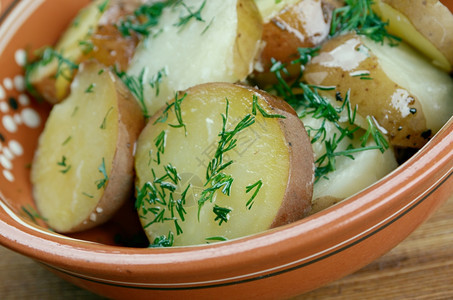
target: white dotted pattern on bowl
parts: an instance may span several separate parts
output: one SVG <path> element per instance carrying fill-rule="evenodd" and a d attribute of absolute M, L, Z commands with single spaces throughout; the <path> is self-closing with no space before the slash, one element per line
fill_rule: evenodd
<path fill-rule="evenodd" d="M 4 78 L 0 79 L 0 121 L 5 131 L 9 133 L 14 133 L 18 131 L 22 125 L 31 128 L 36 128 L 41 125 L 42 120 L 37 112 L 33 108 L 29 107 L 30 103 L 30 100 L 27 94 L 25 94 L 25 81 L 23 75 L 15 75 L 17 76 Z M 4 141 L 0 145 L 0 168 L 2 168 L 2 174 L 8 181 L 13 182 L 15 179 L 12 171 L 14 167 L 13 162 L 16 157 L 20 157 L 24 152 L 23 146 L 19 141 L 12 139 Z M 23 108 L 20 110 L 13 110 L 8 103 L 9 99 L 8 94 L 13 91 L 17 91 L 19 95 L 17 98 L 18 105 Z M 26 53 L 24 49 L 20 49 L 15 52 L 15 61 L 19 67 L 23 67 L 26 62 Z"/>

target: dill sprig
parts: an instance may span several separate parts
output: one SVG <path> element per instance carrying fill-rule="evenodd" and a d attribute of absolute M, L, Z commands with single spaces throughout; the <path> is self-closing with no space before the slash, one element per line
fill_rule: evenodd
<path fill-rule="evenodd" d="M 71 169 L 71 165 L 67 164 L 67 159 L 63 154 L 61 161 L 57 162 L 57 165 L 63 168 L 59 171 L 63 174 L 65 174 Z"/>
<path fill-rule="evenodd" d="M 201 22 L 205 22 L 206 21 L 202 18 L 201 13 L 206 3 L 206 0 L 204 0 L 199 9 L 194 12 L 193 12 L 191 8 L 186 5 L 182 0 L 181 4 L 186 10 L 188 14 L 183 16 L 180 16 L 179 20 L 180 21 L 175 24 L 175 26 L 180 27 L 182 27 L 189 23 L 190 20 L 194 19 Z"/>
<path fill-rule="evenodd" d="M 171 247 L 172 247 L 174 243 L 174 236 L 172 232 L 170 230 L 167 236 L 163 235 L 155 238 L 151 244 L 150 243 L 149 248 Z"/>
<path fill-rule="evenodd" d="M 137 195 L 135 203 L 136 209 L 141 211 L 142 217 L 152 213 L 151 221 L 144 225 L 144 229 L 155 223 L 163 223 L 168 221 L 173 222 L 176 229 L 176 234 L 179 235 L 183 233 L 182 227 L 179 222 L 184 222 L 186 213 L 185 207 L 187 193 L 192 184 L 188 184 L 184 190 L 180 194 L 179 199 L 177 196 L 177 188 L 181 179 L 175 167 L 170 164 L 168 164 L 162 167 L 165 172 L 160 178 L 156 176 L 154 169 L 152 169 L 153 179 L 151 182 L 147 182 L 139 189 L 137 189 Z"/>
<path fill-rule="evenodd" d="M 360 35 L 364 35 L 377 42 L 383 43 L 386 38 L 390 43 L 390 45 L 397 45 L 402 39 L 391 34 L 387 30 L 388 22 L 382 21 L 373 11 L 371 7 L 374 2 L 371 0 L 345 0 L 346 5 L 342 7 L 335 9 L 332 15 L 331 27 L 330 32 L 330 36 L 337 35 L 353 31 L 355 31 Z"/>
<path fill-rule="evenodd" d="M 254 203 L 254 199 L 255 199 L 262 186 L 263 185 L 262 180 L 258 180 L 257 182 L 251 185 L 246 186 L 246 193 L 248 193 L 255 189 L 251 197 L 246 203 L 246 207 L 250 210 L 252 207 Z"/>
<path fill-rule="evenodd" d="M 215 205 L 213 209 L 214 214 L 216 215 L 215 220 L 219 222 L 218 226 L 222 225 L 223 222 L 227 222 L 229 218 L 229 214 L 232 210 L 232 209 L 224 207 L 221 207 L 217 205 Z"/>
<path fill-rule="evenodd" d="M 227 130 L 227 125 L 229 117 L 229 101 L 226 97 L 226 107 L 225 112 L 222 116 L 222 128 L 219 134 L 220 139 L 219 140 L 214 156 L 208 164 L 206 172 L 206 178 L 205 189 L 201 192 L 201 196 L 198 200 L 198 219 L 200 216 L 201 209 L 207 200 L 208 201 L 212 202 L 215 194 L 219 189 L 224 195 L 230 195 L 233 180 L 232 176 L 224 173 L 224 170 L 234 162 L 231 160 L 224 163 L 224 155 L 233 149 L 237 146 L 237 134 L 255 123 L 255 118 L 252 114 L 248 114 L 240 121 L 236 125 L 232 130 Z"/>
<path fill-rule="evenodd" d="M 133 15 L 129 16 L 122 20 L 116 26 L 121 34 L 124 36 L 130 36 L 133 34 L 137 34 L 147 36 L 150 34 L 152 28 L 158 25 L 159 21 L 164 9 L 168 6 L 173 5 L 175 1 L 167 1 L 148 3 L 142 5 L 135 10 Z"/>
<path fill-rule="evenodd" d="M 105 186 L 107 182 L 109 179 L 106 169 L 105 162 L 105 160 L 106 159 L 102 158 L 102 162 L 100 166 L 99 165 L 98 170 L 103 176 L 104 177 L 96 181 L 97 190 L 98 189 L 105 188 Z"/>
<path fill-rule="evenodd" d="M 135 97 L 138 101 L 141 106 L 143 115 L 147 120 L 150 116 L 145 102 L 144 89 L 144 77 L 145 69 L 142 69 L 138 77 L 130 75 L 123 71 L 119 71 L 115 66 L 114 71 L 116 74 L 130 91 Z"/>

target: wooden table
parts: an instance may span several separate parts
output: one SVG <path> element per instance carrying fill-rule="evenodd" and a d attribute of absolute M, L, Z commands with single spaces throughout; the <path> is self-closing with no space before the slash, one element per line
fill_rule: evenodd
<path fill-rule="evenodd" d="M 378 260 L 357 272 L 327 286 L 298 297 L 297 300 L 316 299 L 453 299 L 453 198 L 445 204 L 423 225 L 397 247 Z M 97 296 L 72 285 L 62 280 L 31 260 L 4 248 L 0 247 L 0 299 L 6 300 L 11 299 L 102 299 Z"/>

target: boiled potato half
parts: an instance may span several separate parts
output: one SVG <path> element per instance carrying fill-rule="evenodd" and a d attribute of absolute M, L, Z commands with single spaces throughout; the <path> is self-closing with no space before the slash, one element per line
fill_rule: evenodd
<path fill-rule="evenodd" d="M 152 244 L 158 244 L 164 240 L 174 240 L 175 246 L 200 244 L 241 237 L 295 221 L 307 215 L 310 209 L 314 171 L 313 154 L 309 140 L 302 123 L 292 109 L 284 101 L 252 88 L 228 83 L 208 83 L 193 87 L 181 93 L 165 108 L 152 117 L 139 138 L 135 164 L 137 176 L 136 184 L 137 194 L 136 206 L 143 226 Z"/>
<path fill-rule="evenodd" d="M 71 86 L 71 93 L 68 98 L 53 107 L 40 139 L 32 166 L 31 179 L 33 186 L 33 194 L 40 213 L 47 221 L 49 226 L 57 232 L 66 233 L 84 230 L 104 222 L 127 200 L 133 196 L 134 175 L 133 168 L 133 148 L 140 131 L 144 126 L 144 119 L 140 108 L 136 101 L 119 79 L 108 70 L 97 63 L 91 61 L 82 64 Z"/>
<path fill-rule="evenodd" d="M 419 148 L 425 144 L 433 134 L 437 132 L 450 117 L 453 113 L 453 80 L 448 74 L 435 67 L 421 55 L 410 47 L 403 43 L 393 47 L 386 43 L 382 44 L 374 42 L 366 37 L 353 33 L 333 38 L 324 44 L 318 55 L 307 64 L 304 73 L 304 78 L 308 84 L 319 86 L 336 87 L 333 91 L 320 91 L 324 95 L 328 95 L 330 99 L 335 99 L 335 93 L 339 92 L 344 96 L 350 89 L 350 99 L 353 107 L 357 105 L 357 112 L 363 119 L 369 116 L 374 116 L 380 126 L 384 128 L 391 144 L 395 146 Z"/>
<path fill-rule="evenodd" d="M 122 71 L 127 68 L 135 50 L 138 40 L 138 36 L 123 36 L 116 27 L 123 16 L 130 14 L 140 5 L 140 0 L 127 1 L 123 0 L 96 0 L 80 11 L 61 37 L 54 48 L 48 48 L 43 51 L 39 60 L 32 64 L 27 72 L 28 81 L 36 92 L 47 101 L 53 104 L 58 103 L 67 96 L 70 90 L 70 83 L 77 72 L 79 62 L 93 58 L 108 66 L 115 66 Z"/>
<path fill-rule="evenodd" d="M 453 15 L 447 7 L 440 0 L 376 0 L 373 6 L 373 10 L 385 21 L 389 21 L 388 31 L 393 34 L 400 37 L 423 53 L 437 66 L 449 72 L 452 72 L 453 60 Z"/>
<path fill-rule="evenodd" d="M 233 83 L 244 79 L 252 71 L 255 56 L 257 52 L 262 31 L 262 24 L 261 17 L 253 1 L 247 0 L 232 0 L 218 1 L 193 0 L 180 2 L 164 9 L 158 23 L 150 34 L 138 47 L 127 75 L 140 79 L 144 87 L 144 103 L 147 108 L 147 114 L 151 116 L 167 102 L 175 96 L 176 91 L 183 90 L 197 84 L 219 81 Z M 191 17 L 190 11 L 194 13 L 199 13 L 199 18 Z"/>

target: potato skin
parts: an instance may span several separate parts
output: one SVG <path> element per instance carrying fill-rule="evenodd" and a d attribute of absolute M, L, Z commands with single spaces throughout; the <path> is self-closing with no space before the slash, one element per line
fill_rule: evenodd
<path fill-rule="evenodd" d="M 311 145 L 310 139 L 303 124 L 291 106 L 283 100 L 261 90 L 255 89 L 250 89 L 262 96 L 273 110 L 273 113 L 282 115 L 286 117 L 285 119 L 278 119 L 288 145 L 290 153 L 290 172 L 285 194 L 282 204 L 270 228 L 272 228 L 291 223 L 300 219 L 308 215 L 311 210 L 311 203 L 313 194 L 314 174 L 315 167 L 313 151 Z"/>

